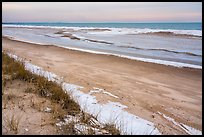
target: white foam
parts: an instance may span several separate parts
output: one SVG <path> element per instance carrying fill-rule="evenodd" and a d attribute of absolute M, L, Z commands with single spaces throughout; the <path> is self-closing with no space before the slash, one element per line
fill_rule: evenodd
<path fill-rule="evenodd" d="M 89 32 L 89 34 L 98 34 L 109 35 L 107 34 L 111 35 L 126 34 L 143 34 L 148 33 L 163 32 L 171 32 L 175 34 L 183 34 L 197 36 L 202 36 L 202 31 L 200 30 L 181 30 L 165 29 L 167 30 L 159 29 L 139 29 L 131 28 L 133 29 L 123 28 L 124 29 L 118 28 L 113 28 L 115 29 L 111 29 L 111 31 L 107 31 L 95 32 Z"/>
<path fill-rule="evenodd" d="M 58 77 L 56 74 L 46 71 L 45 71 L 41 68 L 26 61 L 23 61 L 26 69 L 35 74 L 46 77 L 49 80 L 56 82 L 60 85 L 61 85 L 63 90 L 71 96 L 80 106 L 82 110 L 96 117 L 99 122 L 105 124 L 113 124 L 117 127 L 116 128 L 120 130 L 121 134 L 136 135 L 141 135 L 148 134 L 146 135 L 155 134 L 161 134 L 157 128 L 155 127 L 153 123 L 143 119 L 139 117 L 129 113 L 123 110 L 126 106 L 116 102 L 110 102 L 106 104 L 101 104 L 97 103 L 97 101 L 94 96 L 89 95 L 91 94 L 86 94 L 81 91 L 80 92 L 80 88 L 84 88 L 83 87 L 63 82 L 62 78 Z M 15 57 L 13 58 L 19 61 L 22 61 L 22 59 L 12 54 L 7 54 L 11 57 Z M 61 124 L 57 124 L 58 126 Z"/>
<path fill-rule="evenodd" d="M 138 28 L 120 28 L 102 27 L 74 27 L 56 26 L 41 26 L 23 25 L 5 24 L 3 24 L 2 27 L 6 27 L 23 28 L 44 28 L 63 29 L 72 29 L 77 31 L 83 29 L 89 30 L 96 29 L 108 29 L 112 31 L 106 31 L 108 30 L 102 31 L 88 31 L 89 34 L 103 34 L 107 35 L 126 34 L 141 34 L 146 33 L 163 32 L 171 32 L 175 34 L 184 34 L 196 36 L 202 36 L 202 30 L 185 30 L 167 29 L 152 29 L 146 28 L 142 29 Z"/>
<path fill-rule="evenodd" d="M 5 28 L 3 27 L 8 28 L 26 28 L 30 29 L 34 28 L 33 29 L 37 28 L 44 29 L 72 29 L 77 31 L 83 29 L 89 30 L 98 29 L 112 29 L 110 28 L 106 28 L 92 27 L 73 27 L 59 26 L 48 26 L 40 25 L 36 26 L 32 25 L 21 25 L 7 24 L 3 24 L 2 27 Z"/>
<path fill-rule="evenodd" d="M 156 59 L 151 59 L 138 57 L 134 57 L 130 56 L 117 54 L 105 52 L 97 51 L 90 50 L 77 48 L 62 46 L 58 46 L 61 47 L 66 48 L 68 49 L 80 51 L 85 52 L 97 54 L 110 55 L 111 55 L 115 56 L 129 59 L 134 60 L 138 60 L 140 61 L 153 63 L 165 65 L 169 66 L 180 67 L 186 67 L 191 68 L 202 69 L 202 66 L 190 64 L 178 62 L 169 61 Z"/>

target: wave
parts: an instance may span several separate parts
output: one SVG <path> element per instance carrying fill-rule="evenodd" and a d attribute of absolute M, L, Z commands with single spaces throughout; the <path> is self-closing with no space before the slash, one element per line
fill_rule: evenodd
<path fill-rule="evenodd" d="M 202 30 L 181 30 L 165 29 L 166 30 L 160 29 L 152 29 L 144 28 L 146 29 L 132 28 L 133 29 L 125 28 L 112 28 L 111 31 L 95 32 L 90 32 L 90 34 L 114 34 L 112 35 L 123 34 L 131 35 L 138 34 L 158 34 L 171 35 L 192 36 L 202 37 Z"/>
<path fill-rule="evenodd" d="M 193 56 L 197 56 L 202 57 L 202 55 L 197 54 L 189 52 L 176 51 L 172 50 L 163 49 L 159 48 L 161 49 L 148 49 L 136 47 L 128 46 L 117 46 L 119 47 L 126 48 L 130 48 L 140 50 L 145 50 L 158 51 L 163 51 L 173 53 L 180 54 L 184 54 Z"/>
<path fill-rule="evenodd" d="M 8 24 L 10 25 L 6 24 L 3 24 L 2 27 L 13 28 L 32 28 L 36 29 L 34 28 L 45 29 L 65 29 L 71 31 L 82 31 L 87 32 L 85 31 L 95 32 L 95 31 L 97 32 L 100 31 L 98 32 L 103 31 L 111 31 L 112 28 L 108 28 L 94 27 L 74 27 L 58 26 L 48 26 L 40 25 L 36 26 L 32 25 L 18 25 Z M 64 32 L 66 31 L 62 31 L 60 32 Z"/>
<path fill-rule="evenodd" d="M 126 34 L 130 35 L 139 34 L 159 34 L 170 35 L 174 34 L 175 35 L 192 36 L 202 37 L 202 30 L 184 30 L 166 29 L 152 29 L 146 28 L 142 29 L 138 28 L 120 28 L 102 27 L 74 27 L 56 26 L 41 26 L 23 25 L 13 25 L 3 24 L 2 27 L 6 27 L 21 28 L 41 28 L 41 29 L 45 28 L 62 29 L 72 29 L 76 31 L 84 31 L 90 34 L 100 34 L 105 35 L 103 34 L 109 35 Z"/>
<path fill-rule="evenodd" d="M 55 38 L 55 37 L 47 34 L 43 35 L 47 37 Z"/>
<path fill-rule="evenodd" d="M 202 37 L 202 33 L 201 35 L 199 34 L 197 32 L 195 33 L 193 34 L 192 35 L 192 31 L 190 35 L 189 32 L 178 32 L 180 33 L 176 32 L 164 31 L 159 31 L 157 32 L 152 32 L 140 33 L 143 34 L 150 34 L 154 35 L 167 36 L 174 36 L 189 37 Z M 196 34 L 197 33 L 197 35 L 194 34 Z"/>
<path fill-rule="evenodd" d="M 86 41 L 99 43 L 107 44 L 111 45 L 114 44 L 114 43 L 103 41 L 90 39 L 83 39 Z"/>
<path fill-rule="evenodd" d="M 71 39 L 78 40 L 80 40 L 80 38 L 74 36 L 70 33 L 65 33 L 67 34 L 64 34 L 60 37 L 67 37 Z"/>
<path fill-rule="evenodd" d="M 80 40 L 85 41 L 99 43 L 108 44 L 112 45 L 110 44 L 115 44 L 110 42 L 100 40 L 88 39 L 84 37 L 76 35 L 77 34 L 73 34 L 66 32 L 60 31 L 55 33 L 56 34 L 62 34 L 61 38 L 62 37 L 67 37 L 73 40 Z"/>

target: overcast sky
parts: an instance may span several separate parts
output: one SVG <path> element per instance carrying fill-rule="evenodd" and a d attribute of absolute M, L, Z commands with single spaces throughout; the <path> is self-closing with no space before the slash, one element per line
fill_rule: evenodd
<path fill-rule="evenodd" d="M 42 2 L 2 2 L 2 21 L 5 22 L 202 22 L 202 2 L 180 2 L 182 3 L 177 2 L 173 3 L 174 2 L 143 2 L 145 3 L 139 2 L 74 2 L 48 2 L 50 3 Z"/>

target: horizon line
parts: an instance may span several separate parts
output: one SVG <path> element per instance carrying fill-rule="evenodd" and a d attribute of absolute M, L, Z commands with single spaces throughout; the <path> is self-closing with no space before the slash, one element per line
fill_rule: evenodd
<path fill-rule="evenodd" d="M 39 22 L 29 22 L 31 21 L 27 22 L 26 21 L 24 22 L 2 22 L 2 24 L 7 23 L 198 23 L 202 23 L 202 21 L 191 21 L 177 22 L 172 22 L 174 21 L 168 22 L 161 22 L 163 21 L 159 22 L 64 22 L 58 21 L 60 22 L 56 21 L 58 22 L 53 21 L 53 22 L 52 21 L 46 22 L 45 21 Z"/>

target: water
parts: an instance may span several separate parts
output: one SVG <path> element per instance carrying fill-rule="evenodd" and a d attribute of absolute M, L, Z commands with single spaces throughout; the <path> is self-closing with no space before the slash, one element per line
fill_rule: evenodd
<path fill-rule="evenodd" d="M 12 37 L 18 40 L 49 45 L 53 45 L 85 51 L 95 53 L 111 54 L 113 55 L 125 57 L 133 59 L 162 64 L 169 65 L 178 66 L 182 66 L 198 68 L 202 68 L 202 23 L 7 23 L 3 25 L 2 35 Z"/>
<path fill-rule="evenodd" d="M 38 26 L 44 26 L 67 27 L 100 27 L 105 28 L 103 27 L 114 28 L 138 28 L 142 29 L 146 28 L 153 29 L 168 29 L 185 30 L 202 30 L 202 23 L 49 23 L 43 22 L 45 23 L 3 23 L 3 25 L 21 25 Z"/>

